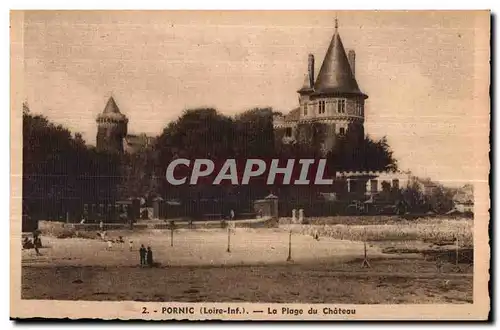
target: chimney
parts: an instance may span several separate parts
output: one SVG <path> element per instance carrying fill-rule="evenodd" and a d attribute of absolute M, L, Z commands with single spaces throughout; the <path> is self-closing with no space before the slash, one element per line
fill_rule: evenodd
<path fill-rule="evenodd" d="M 309 82 L 310 88 L 313 88 L 314 84 L 315 73 L 314 70 L 314 56 L 313 54 L 309 54 L 308 57 L 308 68 Z"/>
<path fill-rule="evenodd" d="M 349 50 L 348 53 L 348 61 L 351 68 L 351 70 L 354 77 L 355 75 L 355 62 L 356 54 L 354 50 Z"/>

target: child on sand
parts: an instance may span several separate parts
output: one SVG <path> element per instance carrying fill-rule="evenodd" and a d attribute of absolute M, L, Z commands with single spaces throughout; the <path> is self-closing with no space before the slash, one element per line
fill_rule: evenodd
<path fill-rule="evenodd" d="M 133 241 L 129 241 L 129 251 L 132 251 L 133 249 Z"/>
<path fill-rule="evenodd" d="M 107 249 L 110 250 L 112 249 L 112 242 L 113 241 L 109 240 L 107 242 Z"/>

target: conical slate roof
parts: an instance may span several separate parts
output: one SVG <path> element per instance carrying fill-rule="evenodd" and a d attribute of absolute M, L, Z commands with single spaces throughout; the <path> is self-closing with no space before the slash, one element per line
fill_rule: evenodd
<path fill-rule="evenodd" d="M 108 101 L 102 113 L 99 114 L 97 120 L 104 119 L 108 119 L 124 121 L 128 121 L 126 116 L 120 112 L 120 111 L 113 97 L 111 96 L 108 100 Z"/>
<path fill-rule="evenodd" d="M 108 101 L 105 108 L 103 112 L 104 114 L 111 113 L 120 113 L 120 111 L 113 97 L 111 96 L 108 100 Z"/>
<path fill-rule="evenodd" d="M 299 91 L 299 92 L 304 91 L 308 91 L 312 89 L 310 85 L 309 75 L 307 73 L 304 77 L 304 80 L 303 85 Z"/>
<path fill-rule="evenodd" d="M 343 93 L 356 94 L 362 95 L 366 97 L 360 90 L 351 69 L 347 56 L 337 29 L 335 29 L 335 32 L 332 38 L 316 80 L 314 87 L 315 92 L 319 94 Z"/>

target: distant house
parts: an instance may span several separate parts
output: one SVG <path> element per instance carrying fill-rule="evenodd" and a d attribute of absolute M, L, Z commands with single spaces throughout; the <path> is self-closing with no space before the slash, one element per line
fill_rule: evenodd
<path fill-rule="evenodd" d="M 151 145 L 154 141 L 155 138 L 142 133 L 137 135 L 131 134 L 126 135 L 123 142 L 123 148 L 126 153 L 132 154 L 144 149 Z"/>
<path fill-rule="evenodd" d="M 406 187 L 412 178 L 411 172 L 395 171 L 354 171 L 352 172 L 340 172 L 336 173 L 336 181 L 344 184 L 339 185 L 342 187 L 341 191 L 350 195 L 357 195 L 360 197 L 370 198 L 379 194 L 383 191 L 384 184 L 387 184 L 388 188 L 397 190 Z"/>
<path fill-rule="evenodd" d="M 421 190 L 424 195 L 428 196 L 433 194 L 440 186 L 438 183 L 432 181 L 428 178 L 424 178 L 414 177 L 414 182 L 415 182 L 419 185 Z"/>
<path fill-rule="evenodd" d="M 458 189 L 453 198 L 454 208 L 458 211 L 463 213 L 468 212 L 474 213 L 474 196 L 473 187 L 471 184 L 467 184 L 462 187 Z"/>

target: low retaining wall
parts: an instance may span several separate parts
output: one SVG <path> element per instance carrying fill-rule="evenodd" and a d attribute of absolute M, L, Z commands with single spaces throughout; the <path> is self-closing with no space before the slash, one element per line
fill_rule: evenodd
<path fill-rule="evenodd" d="M 99 224 L 93 224 L 68 223 L 53 221 L 39 221 L 39 230 L 43 233 L 50 233 L 56 231 L 68 230 L 83 231 L 95 231 L 100 230 Z M 103 224 L 103 230 L 114 230 L 129 229 L 131 225 L 120 223 L 107 223 Z M 134 225 L 134 228 L 140 229 L 141 225 Z M 147 228 L 147 226 L 143 226 L 141 227 Z"/>
<path fill-rule="evenodd" d="M 403 221 L 404 219 L 398 216 L 374 215 L 341 216 L 311 217 L 306 214 L 303 220 L 302 224 L 321 225 L 335 225 L 339 224 L 348 225 L 367 225 L 384 224 L 388 224 L 397 223 Z M 278 220 L 280 224 L 292 224 L 292 217 L 282 217 Z M 302 223 L 296 222 L 297 225 Z"/>
<path fill-rule="evenodd" d="M 61 233 L 68 231 L 99 231 L 100 229 L 99 224 L 90 224 L 68 223 L 53 221 L 39 221 L 39 229 L 43 234 L 56 236 Z M 258 219 L 239 220 L 231 221 L 236 228 L 265 228 L 278 227 L 278 218 L 265 217 Z M 225 228 L 230 221 L 195 221 L 191 222 L 184 220 L 180 221 L 175 221 L 175 228 L 194 229 Z M 133 225 L 134 230 L 154 229 L 165 230 L 170 230 L 170 222 L 158 222 L 154 223 L 141 222 Z M 130 228 L 129 224 L 111 223 L 105 223 L 102 228 L 107 231 L 114 230 L 129 230 Z"/>
<path fill-rule="evenodd" d="M 207 229 L 226 228 L 229 223 L 234 224 L 234 227 L 241 228 L 263 228 L 278 227 L 278 219 L 267 217 L 257 219 L 238 220 L 230 221 L 195 221 L 191 222 L 187 221 L 175 221 L 175 228 L 182 229 Z M 153 229 L 161 229 L 170 230 L 170 222 L 165 223 L 154 223 L 148 224 L 148 228 Z"/>
<path fill-rule="evenodd" d="M 235 221 L 234 220 L 235 227 L 240 228 L 267 228 L 278 227 L 279 223 L 278 218 L 270 217 L 263 217 L 265 218 L 247 220 Z"/>

